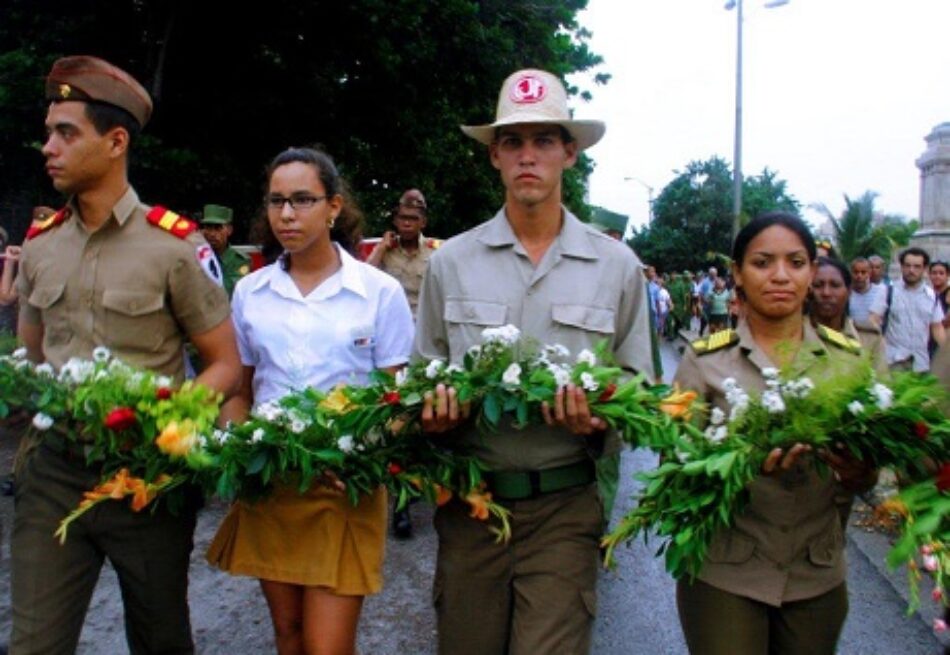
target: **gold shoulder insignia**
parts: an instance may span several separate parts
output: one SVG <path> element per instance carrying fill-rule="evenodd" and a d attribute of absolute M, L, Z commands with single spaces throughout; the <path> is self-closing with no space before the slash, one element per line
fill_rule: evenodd
<path fill-rule="evenodd" d="M 430 249 L 435 250 L 441 247 L 443 240 L 439 239 L 431 238 L 427 240 L 427 247 Z"/>
<path fill-rule="evenodd" d="M 849 352 L 856 354 L 860 354 L 862 350 L 861 342 L 840 332 L 819 324 L 816 331 L 821 339 Z"/>
<path fill-rule="evenodd" d="M 739 341 L 739 336 L 737 332 L 728 328 L 715 333 L 708 337 L 696 340 L 691 342 L 691 346 L 697 355 L 704 355 L 733 345 Z"/>

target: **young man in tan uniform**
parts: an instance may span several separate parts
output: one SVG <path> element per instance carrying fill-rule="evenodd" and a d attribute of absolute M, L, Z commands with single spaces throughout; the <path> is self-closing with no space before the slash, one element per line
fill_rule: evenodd
<path fill-rule="evenodd" d="M 128 149 L 151 114 L 152 103 L 145 89 L 127 73 L 98 58 L 68 57 L 55 62 L 47 81 L 47 98 L 51 101 L 46 121 L 48 136 L 43 152 L 54 187 L 70 197 L 66 208 L 28 231 L 17 284 L 22 303 L 18 332 L 31 360 L 60 367 L 72 357 L 90 359 L 96 346 L 105 346 L 127 363 L 165 374 L 180 383 L 184 376 L 183 344 L 189 338 L 208 366 L 197 380 L 228 395 L 237 383 L 240 369 L 227 297 L 209 262 L 215 257 L 195 224 L 161 208 L 143 205 L 127 180 Z M 199 497 L 190 498 L 175 515 L 163 504 L 154 511 L 133 512 L 126 502 L 107 502 L 75 523 L 64 546 L 52 537 L 57 524 L 100 479 L 99 466 L 87 465 L 83 447 L 49 433 L 18 467 L 12 550 L 12 653 L 44 655 L 74 652 L 103 560 L 107 556 L 118 574 L 123 593 L 128 644 L 132 653 L 193 653 L 187 601 L 187 571 Z"/>
<path fill-rule="evenodd" d="M 579 152 L 597 142 L 606 130 L 602 122 L 570 120 L 564 87 L 552 74 L 537 70 L 522 70 L 509 77 L 502 87 L 495 124 L 462 128 L 465 133 L 488 146 L 492 163 L 499 170 L 506 192 L 504 206 L 493 219 L 445 243 L 431 259 L 420 298 L 417 320 L 416 356 L 460 363 L 469 347 L 480 343 L 483 329 L 512 323 L 541 344 L 564 344 L 574 355 L 605 340 L 620 366 L 653 374 L 646 289 L 639 262 L 630 249 L 580 222 L 561 203 L 562 173 L 575 164 Z M 594 461 L 602 455 L 618 451 L 618 442 L 601 419 L 591 416 L 583 390 L 568 385 L 544 411 L 547 424 L 518 430 L 503 426 L 497 433 L 481 435 L 455 400 L 455 390 L 440 387 L 426 402 L 422 417 L 426 432 L 443 433 L 444 444 L 469 448 L 490 470 L 489 489 L 512 513 L 512 540 L 499 545 L 485 525 L 471 519 L 463 502 L 452 502 L 436 512 L 439 549 L 434 595 L 438 618 L 440 654 L 447 655 L 587 653 L 595 610 L 599 539 L 603 525 L 603 509 L 595 482 Z"/>

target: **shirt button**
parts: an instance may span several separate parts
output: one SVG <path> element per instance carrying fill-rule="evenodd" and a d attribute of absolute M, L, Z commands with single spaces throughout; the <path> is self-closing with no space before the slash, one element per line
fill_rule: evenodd
<path fill-rule="evenodd" d="M 475 318 L 475 314 L 474 309 L 470 308 L 466 310 L 466 317 L 469 318 Z"/>

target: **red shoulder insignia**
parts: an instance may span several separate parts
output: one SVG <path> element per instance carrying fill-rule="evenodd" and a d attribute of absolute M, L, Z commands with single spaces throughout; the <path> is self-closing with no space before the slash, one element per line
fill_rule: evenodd
<path fill-rule="evenodd" d="M 198 229 L 197 223 L 175 213 L 160 206 L 154 206 L 146 215 L 148 222 L 169 232 L 179 238 L 184 239 L 190 234 Z"/>
<path fill-rule="evenodd" d="M 429 249 L 435 250 L 441 247 L 443 240 L 439 239 L 431 238 L 427 240 L 426 244 Z"/>
<path fill-rule="evenodd" d="M 52 215 L 44 219 L 33 221 L 28 229 L 25 239 L 30 240 L 56 226 L 62 223 L 70 217 L 72 212 L 68 207 L 64 207 Z"/>

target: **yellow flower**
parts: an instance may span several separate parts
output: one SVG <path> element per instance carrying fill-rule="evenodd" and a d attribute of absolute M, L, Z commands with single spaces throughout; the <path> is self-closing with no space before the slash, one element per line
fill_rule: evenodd
<path fill-rule="evenodd" d="M 672 393 L 660 401 L 659 409 L 673 418 L 689 420 L 691 406 L 697 397 L 697 393 L 693 391 L 681 391 L 676 384 Z"/>
<path fill-rule="evenodd" d="M 155 442 L 160 451 L 172 457 L 183 457 L 189 454 L 197 444 L 198 439 L 191 420 L 186 419 L 180 423 L 173 421 L 167 424 Z"/>
<path fill-rule="evenodd" d="M 344 414 L 350 410 L 354 406 L 343 390 L 343 385 L 338 385 L 319 403 L 319 407 L 324 410 L 333 413 L 340 414 Z"/>

